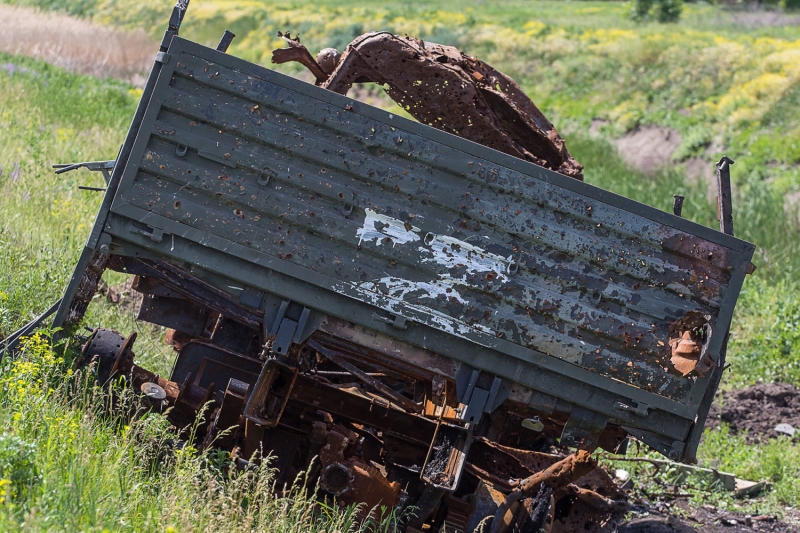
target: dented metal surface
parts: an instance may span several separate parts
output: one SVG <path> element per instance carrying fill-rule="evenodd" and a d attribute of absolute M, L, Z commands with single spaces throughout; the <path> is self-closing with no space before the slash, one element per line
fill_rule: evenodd
<path fill-rule="evenodd" d="M 684 447 L 710 379 L 704 371 L 718 364 L 732 311 L 753 251 L 752 245 L 476 144 L 390 114 L 176 37 L 163 59 L 128 160 L 114 175 L 90 245 L 115 255 L 159 259 L 178 287 L 183 264 L 205 280 L 204 307 L 212 297 L 224 302 L 231 318 L 258 330 L 268 295 L 297 302 L 321 320 L 340 320 L 388 337 L 408 349 L 420 348 L 457 366 L 491 373 L 513 394 L 530 398 L 531 407 L 564 401 L 566 441 L 585 447 L 597 446 L 606 427 L 627 427 L 665 454 L 691 459 L 694 449 Z M 702 316 L 708 336 L 702 340 L 703 372 L 674 358 L 672 326 L 690 313 Z M 231 302 L 248 303 L 236 310 Z"/>

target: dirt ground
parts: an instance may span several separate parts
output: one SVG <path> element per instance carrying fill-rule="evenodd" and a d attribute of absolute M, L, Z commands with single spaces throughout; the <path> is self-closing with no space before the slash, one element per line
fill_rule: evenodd
<path fill-rule="evenodd" d="M 771 533 L 800 533 L 800 515 L 790 511 L 782 521 L 770 515 L 755 514 L 717 509 L 708 505 L 694 506 L 684 497 L 659 501 L 635 498 L 630 501 L 633 518 L 619 527 L 616 533 Z"/>
<path fill-rule="evenodd" d="M 775 430 L 776 425 L 783 423 L 791 425 L 796 430 L 795 438 L 800 438 L 800 389 L 792 385 L 779 383 L 761 383 L 739 390 L 721 393 L 710 411 L 708 425 L 715 425 L 721 422 L 727 423 L 734 434 L 745 433 L 749 442 L 759 442 L 780 436 Z"/>
<path fill-rule="evenodd" d="M 617 533 L 763 533 L 772 532 L 788 533 L 800 531 L 792 525 L 769 516 L 752 516 L 741 513 L 723 512 L 705 507 L 694 509 L 686 509 L 688 516 L 681 519 L 674 516 L 653 512 L 650 516 L 634 519 L 619 528 Z"/>
<path fill-rule="evenodd" d="M 709 506 L 691 507 L 685 499 L 677 499 L 668 502 L 652 501 L 640 501 L 632 502 L 635 514 L 640 515 L 619 528 L 619 533 L 703 533 L 800 532 L 796 513 L 789 513 L 784 522 L 767 515 L 752 515 L 715 509 Z M 788 424 L 797 429 L 797 437 L 800 437 L 800 389 L 792 385 L 780 383 L 761 383 L 739 390 L 720 393 L 709 414 L 707 426 L 715 426 L 724 421 L 734 433 L 745 433 L 750 442 L 761 442 L 780 435 L 774 428 L 781 423 Z"/>

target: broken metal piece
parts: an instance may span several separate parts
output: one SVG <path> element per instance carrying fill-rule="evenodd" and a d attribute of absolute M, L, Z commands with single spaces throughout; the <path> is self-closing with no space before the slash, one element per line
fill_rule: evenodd
<path fill-rule="evenodd" d="M 294 61 L 298 62 L 307 68 L 315 77 L 318 84 L 324 82 L 328 77 L 328 75 L 319 63 L 311 55 L 304 45 L 300 44 L 299 35 L 292 40 L 289 33 L 284 34 L 278 31 L 278 37 L 282 38 L 288 44 L 289 48 L 273 50 L 271 61 L 276 64 L 280 64 Z"/>
<path fill-rule="evenodd" d="M 386 93 L 420 122 L 529 161 L 582 181 L 581 166 L 567 151 L 564 141 L 543 114 L 512 79 L 489 65 L 454 48 L 385 32 L 374 32 L 362 35 L 351 42 L 339 58 L 333 49 L 322 50 L 318 58 L 325 63 L 325 67 L 313 59 L 306 48 L 288 35 L 279 34 L 288 44 L 289 48 L 273 50 L 273 63 L 299 62 L 311 71 L 319 86 L 344 95 L 355 83 L 372 82 L 386 86 Z M 336 68 L 328 73 L 332 64 Z"/>
<path fill-rule="evenodd" d="M 345 360 L 342 356 L 312 340 L 307 345 L 321 355 L 327 358 L 366 384 L 374 390 L 383 394 L 396 404 L 411 412 L 418 413 L 422 412 L 423 406 L 414 402 L 398 393 L 382 383 L 382 382 L 359 369 L 354 365 Z"/>
<path fill-rule="evenodd" d="M 43 313 L 1 341 L 0 342 L 0 363 L 8 355 L 12 354 L 22 338 L 31 335 L 36 328 L 38 327 L 60 307 L 62 301 L 60 298 Z"/>
<path fill-rule="evenodd" d="M 671 351 L 671 357 L 670 361 L 676 370 L 685 376 L 693 372 L 703 376 L 717 365 L 708 355 L 707 349 L 711 335 L 711 328 L 707 320 L 700 312 L 690 311 L 682 318 L 672 323 L 669 330 L 670 338 L 668 343 Z"/>
<path fill-rule="evenodd" d="M 98 171 L 102 172 L 106 185 L 108 185 L 110 181 L 110 173 L 113 169 L 116 163 L 115 159 L 108 161 L 96 161 L 67 164 L 55 164 L 51 167 L 57 169 L 55 173 L 60 174 L 81 168 L 86 168 L 91 171 Z M 89 188 L 85 189 L 94 190 Z"/>
<path fill-rule="evenodd" d="M 670 345 L 672 352 L 671 362 L 682 375 L 687 375 L 693 371 L 697 365 L 700 355 L 700 348 L 692 338 L 690 331 L 685 331 L 680 339 L 670 339 Z"/>
<path fill-rule="evenodd" d="M 574 454 L 568 456 L 547 468 L 519 482 L 518 487 L 499 505 L 492 521 L 491 533 L 499 533 L 504 522 L 503 518 L 512 505 L 524 497 L 533 495 L 543 485 L 550 487 L 554 492 L 569 485 L 597 468 L 597 462 L 592 458 L 591 453 L 584 450 L 580 450 Z"/>

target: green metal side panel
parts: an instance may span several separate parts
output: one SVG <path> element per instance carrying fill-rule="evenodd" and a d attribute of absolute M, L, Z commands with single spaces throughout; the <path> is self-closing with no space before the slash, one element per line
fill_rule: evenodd
<path fill-rule="evenodd" d="M 141 250 L 178 265 L 194 265 L 232 281 L 221 289 L 235 294 L 245 288 L 273 293 L 320 311 L 393 336 L 555 396 L 678 441 L 684 441 L 711 379 L 679 374 L 670 364 L 669 326 L 692 310 L 707 316 L 713 332 L 707 344 L 708 354 L 718 359 L 753 248 L 751 244 L 415 122 L 391 114 L 177 37 L 172 44 L 102 230 L 112 238 L 118 254 Z M 616 401 L 639 402 L 653 407 L 646 418 L 614 409 Z M 393 329 L 375 317 L 404 316 L 411 324 L 407 330 Z"/>

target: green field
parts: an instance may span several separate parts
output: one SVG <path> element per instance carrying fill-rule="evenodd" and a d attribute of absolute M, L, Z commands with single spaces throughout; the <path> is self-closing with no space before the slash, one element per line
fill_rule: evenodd
<path fill-rule="evenodd" d="M 226 27 L 238 34 L 230 52 L 266 65 L 278 30 L 298 32 L 311 50 L 332 45 L 341 47 L 363 31 L 386 29 L 461 47 L 514 76 L 564 134 L 571 152 L 586 166 L 586 181 L 668 211 L 674 194 L 686 195 L 685 216 L 708 226 L 716 225 L 716 208 L 706 195 L 706 185 L 685 180 L 683 162 L 695 157 L 711 160 L 725 153 L 736 160 L 734 212 L 737 235 L 758 244 L 757 272 L 747 280 L 735 315 L 723 388 L 741 387 L 762 380 L 800 384 L 800 302 L 796 280 L 800 271 L 800 240 L 796 211 L 786 211 L 785 198 L 800 190 L 800 27 L 761 27 L 719 7 L 688 4 L 680 24 L 637 26 L 625 18 L 625 4 L 609 2 L 455 2 L 397 3 L 388 9 L 378 2 L 319 1 L 272 4 L 259 0 L 191 1 L 183 35 L 213 45 Z M 0 530 L 139 531 L 151 529 L 242 531 L 272 523 L 277 531 L 307 531 L 298 519 L 311 510 L 300 498 L 255 502 L 261 482 L 250 476 L 227 481 L 214 465 L 225 459 L 200 457 L 188 450 L 159 459 L 156 451 L 169 434 L 155 417 L 127 425 L 93 406 L 93 391 L 65 376 L 69 367 L 44 346 L 36 343 L 14 364 L 5 363 L 0 380 Z M 8 335 L 61 296 L 99 205 L 100 194 L 77 190 L 77 184 L 101 185 L 101 176 L 85 172 L 54 176 L 52 163 L 115 158 L 140 92 L 121 83 L 69 74 L 37 61 L 0 54 L 0 338 Z M 800 447 L 783 438 L 757 447 L 722 429 L 707 431 L 699 453 L 702 462 L 747 478 L 772 481 L 774 489 L 757 501 L 737 500 L 702 483 L 693 488 L 694 501 L 777 513 L 800 504 Z M 683 139 L 669 167 L 647 176 L 627 167 L 607 140 L 646 124 L 675 128 Z M 161 33 L 171 2 L 38 0 L 17 3 L 59 8 L 103 22 Z M 128 332 L 139 327 L 129 314 L 98 299 L 84 322 Z M 142 331 L 136 356 L 154 369 L 168 370 L 170 351 L 160 345 L 157 331 Z M 600 122 L 600 136 L 589 134 L 591 124 Z"/>

